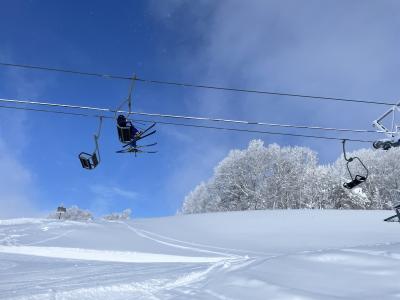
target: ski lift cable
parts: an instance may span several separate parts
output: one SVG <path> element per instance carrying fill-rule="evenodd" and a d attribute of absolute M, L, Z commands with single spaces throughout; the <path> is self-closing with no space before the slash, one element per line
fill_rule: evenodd
<path fill-rule="evenodd" d="M 217 90 L 246 93 L 261 94 L 269 95 L 290 97 L 308 99 L 331 101 L 349 102 L 367 104 L 383 105 L 390 106 L 395 105 L 395 103 L 390 103 L 379 100 L 369 100 L 346 98 L 312 95 L 308 95 L 296 93 L 278 92 L 261 90 L 238 88 L 234 88 L 212 85 L 198 84 L 181 82 L 147 79 L 139 77 L 135 77 L 135 80 L 145 83 L 152 84 L 169 85 L 182 87 L 197 88 Z M 19 68 L 23 68 L 40 70 L 65 73 L 88 76 L 92 76 L 101 78 L 123 80 L 132 80 L 134 77 L 127 76 L 107 74 L 74 70 L 40 66 L 21 64 L 16 64 L 4 62 L 0 62 L 0 66 Z"/>
<path fill-rule="evenodd" d="M 176 119 L 181 119 L 197 121 L 203 121 L 220 122 L 240 124 L 249 125 L 253 125 L 275 127 L 287 128 L 306 129 L 315 130 L 334 131 L 341 132 L 364 133 L 378 133 L 381 131 L 372 130 L 358 129 L 338 128 L 328 127 L 314 126 L 300 125 L 284 124 L 272 123 L 237 120 L 217 118 L 204 117 L 200 117 L 180 115 L 164 114 L 159 113 L 137 112 L 132 111 L 131 114 L 134 115 L 139 115 L 151 117 L 169 118 Z M 28 100 L 6 99 L 0 98 L 0 102 L 23 104 L 56 107 L 60 107 L 68 109 L 78 109 L 94 111 L 108 112 L 116 114 L 119 113 L 127 113 L 127 111 L 121 110 L 115 110 L 107 108 L 102 108 L 89 106 L 85 106 L 65 104 L 54 103 L 33 101 Z"/>
<path fill-rule="evenodd" d="M 189 124 L 170 122 L 148 119 L 135 119 L 137 118 L 131 120 L 135 122 L 154 123 L 164 125 L 180 126 L 198 128 L 219 130 L 232 131 L 237 132 L 256 133 L 274 135 L 288 136 L 308 138 L 341 141 L 345 139 L 348 141 L 366 143 L 372 143 L 373 141 L 369 140 L 357 139 L 338 137 L 331 137 L 312 135 L 308 135 L 289 133 L 279 132 L 275 132 L 256 130 L 246 129 L 232 128 L 222 127 L 203 125 Z M 45 109 L 40 109 L 25 107 L 21 107 L 4 105 L 0 105 L 0 108 L 9 109 L 23 110 L 27 111 L 48 113 L 68 115 L 86 117 L 96 117 L 94 118 L 102 117 L 105 119 L 110 119 L 114 120 L 114 117 L 103 115 L 95 115 L 83 113 L 79 113 L 66 111 L 61 111 Z"/>

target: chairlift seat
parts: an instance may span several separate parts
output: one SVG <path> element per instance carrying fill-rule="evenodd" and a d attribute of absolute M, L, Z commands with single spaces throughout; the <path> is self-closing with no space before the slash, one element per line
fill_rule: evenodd
<path fill-rule="evenodd" d="M 131 126 L 126 126 L 122 127 L 118 125 L 117 126 L 118 136 L 121 143 L 128 143 L 132 140 L 131 135 L 132 130 Z"/>
<path fill-rule="evenodd" d="M 82 167 L 90 170 L 96 168 L 99 163 L 99 161 L 96 152 L 92 153 L 94 154 L 89 154 L 85 152 L 81 152 L 79 155 L 79 157 Z"/>
<path fill-rule="evenodd" d="M 344 183 L 343 186 L 348 189 L 351 189 L 366 181 L 367 178 L 364 176 L 360 175 L 356 175 L 354 179 L 351 181 L 347 183 Z"/>

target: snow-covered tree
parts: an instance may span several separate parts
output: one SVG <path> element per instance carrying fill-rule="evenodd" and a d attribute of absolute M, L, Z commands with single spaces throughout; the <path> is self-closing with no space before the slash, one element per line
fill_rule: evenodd
<path fill-rule="evenodd" d="M 316 154 L 308 148 L 296 147 L 286 147 L 282 148 L 275 144 L 265 147 L 261 140 L 252 140 L 246 150 L 233 150 L 215 168 L 214 175 L 207 183 L 203 183 L 198 186 L 186 197 L 182 207 L 182 213 L 188 213 L 214 211 L 223 211 L 257 209 L 278 208 L 298 208 L 305 207 L 305 191 L 304 187 L 308 179 L 305 175 L 314 173 L 309 169 L 315 169 L 317 161 Z"/>
<path fill-rule="evenodd" d="M 92 215 L 89 211 L 80 209 L 78 206 L 70 206 L 72 207 L 66 209 L 66 212 L 60 215 L 58 212 L 51 213 L 48 217 L 48 218 L 53 219 L 58 219 L 60 218 L 64 220 L 69 220 L 84 221 L 91 220 L 93 219 Z"/>
<path fill-rule="evenodd" d="M 131 212 L 132 212 L 130 208 L 128 208 L 119 213 L 112 213 L 103 217 L 103 219 L 108 220 L 129 220 L 130 218 Z"/>
<path fill-rule="evenodd" d="M 281 147 L 275 144 L 265 147 L 261 140 L 254 140 L 249 143 L 248 148 L 243 150 L 233 150 L 215 167 L 213 177 L 197 186 L 185 199 L 181 209 L 181 213 L 199 213 L 213 211 L 228 211 L 237 210 L 305 208 L 316 209 L 390 209 L 394 203 L 400 202 L 400 170 L 397 166 L 400 160 L 400 149 L 391 149 L 387 151 L 368 149 L 362 149 L 348 154 L 349 157 L 358 156 L 369 169 L 369 176 L 366 182 L 351 190 L 345 189 L 343 183 L 351 180 L 346 167 L 346 162 L 341 154 L 337 161 L 329 165 L 318 165 L 317 154 L 308 148 L 302 147 Z M 352 174 L 364 175 L 365 171 L 355 159 L 350 165 Z"/>
<path fill-rule="evenodd" d="M 180 212 L 186 214 L 200 213 L 218 211 L 219 204 L 219 200 L 218 196 L 215 192 L 210 190 L 214 187 L 210 184 L 202 182 L 192 191 L 186 196 L 184 201 Z"/>

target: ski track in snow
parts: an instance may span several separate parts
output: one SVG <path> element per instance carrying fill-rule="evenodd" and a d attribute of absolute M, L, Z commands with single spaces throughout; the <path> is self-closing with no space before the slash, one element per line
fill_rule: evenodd
<path fill-rule="evenodd" d="M 138 229 L 126 223 L 123 223 L 135 234 L 141 237 L 166 246 L 202 253 L 213 254 L 213 257 L 180 256 L 123 251 L 112 251 L 88 249 L 57 247 L 42 247 L 33 245 L 43 244 L 49 241 L 59 239 L 75 231 L 70 230 L 49 238 L 21 245 L 0 245 L 0 253 L 7 254 L 16 254 L 60 259 L 109 262 L 126 263 L 169 263 L 200 264 L 197 271 L 189 271 L 195 267 L 188 268 L 189 272 L 183 270 L 180 275 L 174 278 L 167 277 L 127 283 L 106 283 L 98 287 L 94 286 L 82 287 L 79 283 L 64 285 L 65 277 L 58 280 L 51 280 L 51 284 L 59 288 L 49 289 L 44 292 L 12 297 L 6 299 L 51 299 L 95 299 L 112 297 L 114 299 L 125 299 L 133 296 L 137 299 L 164 299 L 167 295 L 162 291 L 172 291 L 187 294 L 193 293 L 191 285 L 198 283 L 210 277 L 212 272 L 228 271 L 229 269 L 236 270 L 242 266 L 248 265 L 248 257 L 225 252 L 213 251 L 196 246 L 189 242 L 177 240 Z M 40 290 L 40 286 L 47 286 L 46 281 L 34 286 Z M 27 288 L 31 284 L 28 279 L 25 283 Z M 24 280 L 18 280 L 18 284 L 24 284 Z M 32 274 L 41 274 L 34 270 Z M 22 272 L 19 274 L 29 274 L 29 272 Z M 236 250 L 224 248 L 223 250 Z M 9 275 L 18 274 L 14 272 Z M 72 278 L 77 279 L 74 275 Z"/>
<path fill-rule="evenodd" d="M 126 223 L 124 223 L 130 230 L 134 232 L 138 235 L 142 237 L 164 245 L 176 248 L 184 249 L 193 251 L 197 252 L 213 254 L 221 256 L 228 258 L 234 258 L 239 259 L 244 257 L 235 254 L 223 252 L 218 252 L 200 248 L 196 247 L 186 246 L 175 243 L 168 242 L 161 240 L 162 239 L 152 237 L 148 234 L 144 230 L 138 229 Z M 184 244 L 189 244 L 191 243 L 175 240 L 177 242 Z M 173 240 L 172 238 L 166 238 L 169 240 Z M 228 250 L 232 250 L 234 249 L 230 249 Z"/>
<path fill-rule="evenodd" d="M 232 264 L 227 261 L 225 263 L 225 272 L 230 272 L 237 271 L 240 269 L 247 269 L 264 263 L 270 260 L 279 259 L 286 257 L 298 255 L 322 253 L 326 251 L 339 250 L 343 247 L 335 248 L 323 248 L 315 250 L 305 250 L 275 255 L 268 254 L 261 252 L 252 252 L 263 255 L 261 257 L 250 259 L 248 255 L 244 256 L 240 256 L 235 254 L 224 252 L 217 252 L 195 247 L 182 246 L 181 244 L 196 246 L 209 247 L 208 245 L 198 244 L 175 239 L 161 235 L 145 230 L 136 228 L 125 223 L 129 228 L 141 237 L 154 241 L 161 244 L 173 247 L 186 249 L 200 252 L 213 253 L 219 255 L 224 255 L 228 258 L 235 258 L 235 262 Z M 324 297 L 328 296 L 323 294 L 311 293 L 302 289 L 287 287 L 269 280 L 270 281 L 259 281 L 259 285 L 268 286 L 280 291 L 282 295 L 282 299 L 293 299 L 304 300 L 311 299 L 316 296 Z M 219 293 L 211 289 L 206 289 L 205 293 L 217 299 L 226 300 L 231 300 L 235 299 Z M 248 288 L 249 286 L 255 280 L 242 280 L 243 288 Z M 221 248 L 232 252 L 244 252 L 246 251 L 241 249 Z M 220 264 L 216 263 L 209 268 L 206 273 L 208 273 Z M 161 239 L 176 242 L 174 243 L 166 242 Z M 240 282 L 234 282 L 239 285 L 240 285 Z M 219 248 L 211 246 L 210 248 Z M 298 294 L 298 296 L 293 296 L 294 294 Z M 189 285 L 190 281 L 186 284 Z"/>
<path fill-rule="evenodd" d="M 222 257 L 203 257 L 183 256 L 160 254 L 137 252 L 100 250 L 76 248 L 56 247 L 19 246 L 0 246 L 0 253 L 15 254 L 27 255 L 43 257 L 81 260 L 93 261 L 112 262 L 137 263 L 209 263 L 218 262 L 225 259 Z"/>
<path fill-rule="evenodd" d="M 167 294 L 162 293 L 174 290 L 176 290 L 203 280 L 207 277 L 210 272 L 219 267 L 223 266 L 223 262 L 219 262 L 208 267 L 205 270 L 190 272 L 171 280 L 163 278 L 138 281 L 127 283 L 119 283 L 115 284 L 81 288 L 77 288 L 65 291 L 59 291 L 55 288 L 50 289 L 45 293 L 27 296 L 19 296 L 8 299 L 12 300 L 26 300 L 47 299 L 51 300 L 55 299 L 59 300 L 80 299 L 136 299 L 152 299 L 159 300 L 166 299 Z M 187 291 L 179 291 L 184 294 L 189 292 Z"/>
<path fill-rule="evenodd" d="M 166 240 L 174 242 L 178 242 L 178 243 L 197 247 L 201 247 L 205 248 L 221 250 L 234 252 L 245 253 L 245 256 L 248 256 L 249 254 L 253 254 L 257 255 L 268 256 L 272 254 L 268 253 L 256 251 L 241 249 L 231 248 L 219 247 L 205 244 L 190 242 L 180 240 L 169 237 L 152 232 L 143 229 L 135 228 L 135 230 L 139 231 L 146 234 L 148 236 L 152 236 Z"/>
<path fill-rule="evenodd" d="M 24 244 L 24 246 L 31 246 L 45 243 L 49 241 L 56 240 L 66 236 L 71 233 L 75 231 L 76 230 L 71 230 L 67 231 L 58 235 L 35 242 Z M 48 230 L 47 228 L 46 232 Z"/>

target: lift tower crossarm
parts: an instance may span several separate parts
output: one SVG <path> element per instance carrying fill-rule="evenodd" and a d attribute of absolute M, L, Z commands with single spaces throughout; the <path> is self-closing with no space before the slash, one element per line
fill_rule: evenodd
<path fill-rule="evenodd" d="M 392 139 L 398 134 L 398 130 L 397 126 L 394 126 L 394 117 L 393 115 L 392 124 L 392 130 L 390 130 L 387 128 L 381 123 L 384 118 L 385 118 L 392 113 L 395 114 L 393 113 L 397 110 L 399 110 L 400 104 L 400 100 L 399 102 L 388 110 L 377 119 L 372 122 L 374 123 L 372 123 L 375 128 L 384 133 L 385 133 L 385 135 L 391 139 Z"/>

